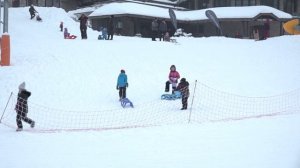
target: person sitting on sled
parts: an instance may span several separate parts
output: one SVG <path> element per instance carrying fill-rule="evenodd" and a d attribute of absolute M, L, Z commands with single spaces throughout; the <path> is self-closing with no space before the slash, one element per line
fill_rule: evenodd
<path fill-rule="evenodd" d="M 170 42 L 170 37 L 169 32 L 166 32 L 164 36 L 164 41 L 169 42 Z"/>
<path fill-rule="evenodd" d="M 189 85 L 188 80 L 187 82 L 185 78 L 183 78 L 179 81 L 181 82 L 179 83 L 177 88 L 175 89 L 181 92 L 182 102 L 182 106 L 181 110 L 186 110 L 188 105 L 188 98 L 190 93 L 189 92 Z"/>
<path fill-rule="evenodd" d="M 101 33 L 98 37 L 98 40 L 106 40 L 108 35 L 107 30 L 107 28 L 103 27 L 100 28 Z"/>
<path fill-rule="evenodd" d="M 74 39 L 78 36 L 73 35 L 69 35 L 71 34 L 69 33 L 67 28 L 64 28 L 64 38 L 67 39 Z"/>
<path fill-rule="evenodd" d="M 175 64 L 174 66 L 173 64 L 170 68 L 169 79 L 166 83 L 165 90 L 165 92 L 169 92 L 169 88 L 171 83 L 172 85 L 172 93 L 174 93 L 174 91 L 176 88 L 178 81 L 179 77 L 180 79 L 180 75 L 176 70 Z"/>

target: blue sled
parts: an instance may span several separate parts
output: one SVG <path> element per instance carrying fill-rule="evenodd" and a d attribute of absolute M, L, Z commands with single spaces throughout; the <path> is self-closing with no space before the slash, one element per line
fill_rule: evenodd
<path fill-rule="evenodd" d="M 161 97 L 162 100 L 174 100 L 182 98 L 181 97 L 181 92 L 179 91 L 174 91 L 174 94 L 163 94 Z"/>
<path fill-rule="evenodd" d="M 129 105 L 129 106 L 133 108 L 134 107 L 132 102 L 127 98 L 125 98 L 121 99 L 120 103 L 121 101 L 121 105 L 124 109 L 128 103 Z"/>

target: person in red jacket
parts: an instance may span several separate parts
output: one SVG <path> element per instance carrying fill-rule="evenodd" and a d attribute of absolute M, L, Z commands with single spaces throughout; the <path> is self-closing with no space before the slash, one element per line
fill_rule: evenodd
<path fill-rule="evenodd" d="M 178 81 L 179 77 L 180 79 L 180 75 L 176 70 L 176 69 L 175 65 L 171 65 L 170 70 L 169 76 L 169 80 L 166 82 L 165 91 L 165 92 L 169 92 L 169 88 L 171 83 L 172 85 L 172 93 L 173 95 L 174 91 L 176 88 Z"/>

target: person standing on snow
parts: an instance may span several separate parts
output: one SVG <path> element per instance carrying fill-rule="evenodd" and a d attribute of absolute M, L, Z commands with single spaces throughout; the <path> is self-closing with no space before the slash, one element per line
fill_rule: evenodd
<path fill-rule="evenodd" d="M 165 20 L 161 20 L 163 21 L 159 24 L 159 36 L 160 42 L 162 38 L 164 42 L 166 40 L 164 38 L 167 31 L 167 24 Z"/>
<path fill-rule="evenodd" d="M 19 91 L 17 101 L 17 105 L 16 103 L 15 109 L 17 113 L 16 120 L 17 124 L 17 128 L 18 127 L 16 131 L 22 131 L 23 127 L 22 122 L 22 120 L 30 124 L 31 128 L 34 128 L 35 124 L 35 121 L 27 117 L 28 111 L 28 102 L 27 102 L 29 97 L 31 96 L 31 92 L 30 92 L 25 89 L 25 82 L 23 82 L 23 83 L 19 85 Z"/>
<path fill-rule="evenodd" d="M 114 17 L 112 14 L 108 22 L 108 33 L 107 40 L 113 40 L 114 28 Z"/>
<path fill-rule="evenodd" d="M 186 110 L 188 105 L 189 92 L 189 83 L 185 80 L 187 79 L 183 78 L 179 81 L 181 82 L 179 83 L 177 88 L 175 89 L 179 91 L 180 91 L 182 98 L 182 106 L 181 110 Z"/>
<path fill-rule="evenodd" d="M 80 21 L 80 27 L 81 35 L 82 39 L 87 39 L 87 23 L 88 17 L 84 14 L 82 14 L 78 20 Z"/>
<path fill-rule="evenodd" d="M 169 88 L 171 83 L 172 85 L 172 93 L 173 95 L 174 91 L 176 88 L 178 81 L 179 77 L 180 79 L 180 75 L 176 70 L 176 69 L 175 65 L 171 65 L 170 70 L 169 76 L 169 80 L 166 82 L 165 91 L 165 92 L 169 92 Z"/>
<path fill-rule="evenodd" d="M 63 32 L 63 27 L 64 29 L 63 22 L 61 22 L 59 28 L 60 26 L 60 31 Z"/>
<path fill-rule="evenodd" d="M 120 98 L 119 100 L 126 98 L 126 89 L 128 86 L 127 75 L 125 74 L 125 70 L 122 69 L 121 72 L 118 77 L 116 89 L 119 90 L 119 98 Z"/>
<path fill-rule="evenodd" d="M 35 13 L 39 13 L 34 9 L 34 7 L 32 4 L 29 9 L 29 12 L 31 16 L 31 20 L 32 19 L 35 17 Z"/>
<path fill-rule="evenodd" d="M 271 20 L 267 19 L 263 26 L 263 39 L 266 39 L 270 37 L 270 21 Z"/>
<path fill-rule="evenodd" d="M 152 41 L 156 41 L 156 38 L 158 34 L 159 27 L 158 23 L 158 19 L 156 18 L 152 21 L 151 25 L 152 35 Z"/>

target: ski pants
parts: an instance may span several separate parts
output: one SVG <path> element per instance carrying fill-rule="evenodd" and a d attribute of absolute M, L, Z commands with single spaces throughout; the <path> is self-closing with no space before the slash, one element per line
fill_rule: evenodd
<path fill-rule="evenodd" d="M 187 109 L 188 103 L 188 97 L 182 97 L 182 107 L 183 109 Z"/>
<path fill-rule="evenodd" d="M 126 98 L 126 87 L 119 87 L 119 95 L 120 99 Z"/>
<path fill-rule="evenodd" d="M 85 26 L 80 26 L 81 36 L 82 39 L 87 39 L 87 27 Z"/>
<path fill-rule="evenodd" d="M 35 16 L 35 12 L 31 13 L 30 12 L 31 18 L 32 20 Z"/>
<path fill-rule="evenodd" d="M 166 84 L 165 88 L 165 92 L 169 92 L 170 84 L 172 84 L 172 94 L 176 88 L 176 83 L 173 83 L 169 81 L 167 81 Z"/>
<path fill-rule="evenodd" d="M 152 30 L 152 41 L 155 41 L 158 35 L 158 31 L 154 30 Z"/>
<path fill-rule="evenodd" d="M 18 128 L 23 128 L 22 121 L 22 120 L 29 124 L 32 124 L 33 120 L 27 117 L 27 113 L 22 112 L 18 111 L 17 113 L 16 120 Z"/>

